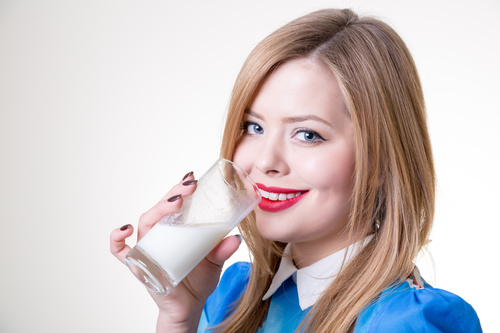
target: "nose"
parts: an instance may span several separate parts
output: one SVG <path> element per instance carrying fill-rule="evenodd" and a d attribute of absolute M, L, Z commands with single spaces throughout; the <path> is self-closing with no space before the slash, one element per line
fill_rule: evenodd
<path fill-rule="evenodd" d="M 273 138 L 268 138 L 261 146 L 254 165 L 259 171 L 268 176 L 277 177 L 283 176 L 289 173 L 290 169 L 286 159 L 286 151 L 284 146 L 279 139 Z"/>

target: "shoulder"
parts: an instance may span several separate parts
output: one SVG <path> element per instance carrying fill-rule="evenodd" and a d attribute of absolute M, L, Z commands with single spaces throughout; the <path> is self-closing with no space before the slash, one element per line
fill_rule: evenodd
<path fill-rule="evenodd" d="M 432 287 L 425 282 L 418 284 L 415 278 L 411 277 L 404 282 L 390 288 L 383 292 L 378 299 L 361 313 L 358 319 L 355 332 L 478 332 L 482 332 L 478 316 L 472 306 L 460 297 L 450 292 Z"/>
<path fill-rule="evenodd" d="M 250 263 L 246 262 L 238 262 L 226 268 L 218 286 L 211 296 L 208 298 L 204 308 L 204 313 L 209 324 L 209 326 L 214 326 L 222 322 L 227 315 L 232 311 L 235 303 L 246 290 L 251 269 Z"/>

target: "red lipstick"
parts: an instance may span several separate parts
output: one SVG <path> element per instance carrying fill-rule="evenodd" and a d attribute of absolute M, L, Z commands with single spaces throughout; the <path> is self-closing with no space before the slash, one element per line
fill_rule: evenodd
<path fill-rule="evenodd" d="M 258 188 L 263 191 L 268 192 L 268 199 L 263 196 L 259 206 L 259 208 L 265 211 L 272 212 L 278 212 L 288 208 L 294 205 L 306 195 L 309 191 L 276 187 L 267 187 L 263 184 L 257 183 Z M 292 194 L 296 194 L 296 196 L 280 200 L 277 198 Z M 272 201 L 271 198 L 277 199 Z"/>

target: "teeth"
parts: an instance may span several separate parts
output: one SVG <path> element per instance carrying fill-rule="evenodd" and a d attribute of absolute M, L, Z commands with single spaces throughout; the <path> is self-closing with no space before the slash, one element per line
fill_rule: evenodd
<path fill-rule="evenodd" d="M 300 196 L 303 192 L 291 193 L 287 194 L 281 193 L 274 193 L 265 191 L 261 189 L 259 189 L 260 193 L 261 193 L 262 197 L 268 199 L 272 201 L 282 201 L 296 197 Z"/>

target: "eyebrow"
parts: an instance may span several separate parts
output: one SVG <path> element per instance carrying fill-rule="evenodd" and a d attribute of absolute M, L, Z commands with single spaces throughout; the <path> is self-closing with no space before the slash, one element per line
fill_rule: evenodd
<path fill-rule="evenodd" d="M 263 120 L 263 117 L 258 114 L 255 112 L 248 109 L 244 109 L 246 110 L 244 112 L 249 115 L 259 119 Z"/>
<path fill-rule="evenodd" d="M 305 116 L 300 116 L 288 117 L 284 118 L 284 122 L 287 123 L 291 123 L 302 122 L 308 120 L 312 120 L 320 122 L 330 127 L 333 127 L 330 123 L 323 119 L 314 115 L 303 115 Z M 263 120 L 263 117 L 257 113 L 251 110 L 247 109 L 246 111 L 245 109 L 245 113 L 256 118 Z"/>

